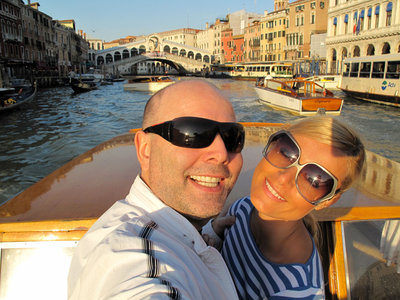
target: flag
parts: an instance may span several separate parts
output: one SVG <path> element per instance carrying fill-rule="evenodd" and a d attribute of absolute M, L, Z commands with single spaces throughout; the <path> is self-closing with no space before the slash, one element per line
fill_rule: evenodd
<path fill-rule="evenodd" d="M 356 34 L 357 36 L 360 32 L 361 27 L 360 29 L 361 26 L 361 19 L 359 16 L 356 29 Z"/>

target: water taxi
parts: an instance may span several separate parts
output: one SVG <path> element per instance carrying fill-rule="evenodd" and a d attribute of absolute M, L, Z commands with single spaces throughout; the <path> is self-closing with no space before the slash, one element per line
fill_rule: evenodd
<path fill-rule="evenodd" d="M 171 84 L 175 83 L 175 80 L 168 76 L 136 76 L 129 79 L 128 82 L 123 85 L 124 89 L 125 90 L 130 91 L 138 91 L 149 92 L 154 93 L 163 88 Z"/>
<path fill-rule="evenodd" d="M 350 95 L 351 97 L 371 102 L 399 107 L 400 107 L 400 53 L 388 54 L 377 56 L 373 56 L 346 58 L 343 62 L 343 70 L 339 86 L 341 90 Z"/>
<path fill-rule="evenodd" d="M 136 130 L 116 137 L 97 146 L 69 162 L 7 202 L 0 206 L 0 246 L 1 250 L 0 285 L 0 299 L 66 299 L 68 270 L 73 251 L 80 239 L 100 216 L 117 200 L 125 198 L 139 169 L 134 147 L 134 138 Z M 371 152 L 367 152 L 367 164 L 359 181 L 355 187 L 344 193 L 341 199 L 331 207 L 314 213 L 322 228 L 322 247 L 320 251 L 324 268 L 327 299 L 395 299 L 400 297 L 400 277 L 395 266 L 386 266 L 386 261 L 382 255 L 380 242 L 390 242 L 390 236 L 386 237 L 385 225 L 396 225 L 400 217 L 400 163 L 390 160 Z M 285 124 L 243 123 L 246 130 L 246 140 L 243 152 L 244 164 L 239 178 L 227 201 L 227 205 L 249 193 L 252 174 L 262 155 L 262 150 L 271 134 L 285 127 Z"/>
<path fill-rule="evenodd" d="M 339 87 L 340 75 L 313 75 L 315 76 L 306 77 L 305 80 L 312 81 L 317 83 L 323 87 L 330 90 L 339 90 Z"/>
<path fill-rule="evenodd" d="M 273 107 L 286 110 L 298 115 L 314 115 L 320 112 L 332 115 L 339 115 L 341 112 L 344 100 L 334 96 L 332 92 L 313 81 L 309 81 L 304 79 L 290 79 L 284 80 L 266 79 L 257 81 L 255 88 L 255 90 L 261 102 Z"/>

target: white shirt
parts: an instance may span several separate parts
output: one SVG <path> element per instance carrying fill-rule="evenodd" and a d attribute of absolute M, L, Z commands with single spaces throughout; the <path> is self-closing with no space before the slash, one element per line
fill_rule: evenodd
<path fill-rule="evenodd" d="M 72 260 L 68 280 L 68 289 L 69 299 L 222 299 L 237 299 L 236 291 L 228 270 L 222 257 L 216 249 L 206 245 L 200 234 L 188 220 L 158 199 L 141 179 L 137 176 L 126 199 L 118 201 L 107 211 L 101 216 L 79 243 Z"/>

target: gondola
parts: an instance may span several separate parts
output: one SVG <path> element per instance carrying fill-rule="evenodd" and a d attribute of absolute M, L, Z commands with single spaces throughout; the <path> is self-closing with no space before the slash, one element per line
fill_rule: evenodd
<path fill-rule="evenodd" d="M 17 86 L 9 88 L 0 88 L 0 112 L 10 111 L 18 107 L 23 104 L 31 101 L 35 98 L 37 91 L 37 86 L 35 81 L 32 85 L 27 85 Z"/>
<path fill-rule="evenodd" d="M 71 87 L 74 91 L 76 93 L 81 93 L 86 92 L 97 89 L 97 83 L 93 81 L 82 81 L 77 79 L 71 78 Z"/>

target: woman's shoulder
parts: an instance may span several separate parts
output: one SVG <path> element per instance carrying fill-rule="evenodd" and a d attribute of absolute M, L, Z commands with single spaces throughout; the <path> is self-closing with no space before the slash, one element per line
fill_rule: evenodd
<path fill-rule="evenodd" d="M 246 197 L 239 199 L 235 202 L 232 205 L 229 210 L 228 214 L 231 215 L 235 215 L 240 211 L 250 212 L 252 210 L 253 206 L 252 204 L 249 196 L 246 196 Z"/>

